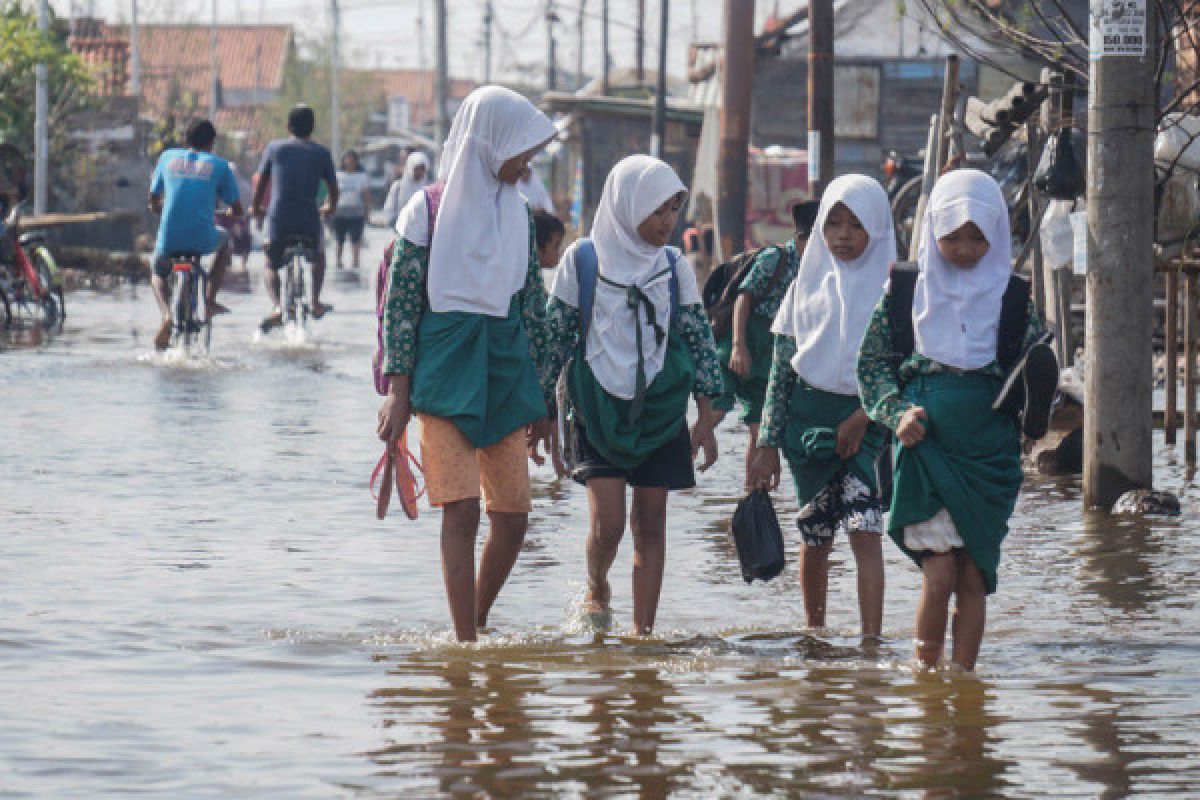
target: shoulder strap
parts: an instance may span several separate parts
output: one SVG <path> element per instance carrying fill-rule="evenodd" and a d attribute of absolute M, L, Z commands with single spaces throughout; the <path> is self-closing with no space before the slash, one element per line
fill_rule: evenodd
<path fill-rule="evenodd" d="M 430 243 L 432 243 L 433 234 L 445 186 L 443 182 L 438 182 L 425 186 L 422 190 L 424 197 L 426 206 L 430 239 Z"/>
<path fill-rule="evenodd" d="M 1011 370 L 1020 358 L 1025 331 L 1028 324 L 1028 306 L 1031 295 L 1031 282 L 1020 275 L 1012 275 L 1003 296 L 998 332 L 997 351 L 997 360 L 1006 373 Z"/>
<path fill-rule="evenodd" d="M 598 263 L 594 244 L 591 238 L 580 238 L 577 244 L 574 259 L 579 295 L 580 326 L 581 342 L 586 342 L 587 336 L 591 321 L 598 275 Z"/>
<path fill-rule="evenodd" d="M 889 299 L 889 320 L 891 331 L 893 355 L 902 361 L 911 355 L 915 345 L 912 318 L 912 305 L 918 273 L 914 262 L 897 262 L 890 268 Z"/>
<path fill-rule="evenodd" d="M 670 304 L 670 316 L 673 321 L 677 317 L 680 305 L 680 291 L 679 280 L 676 266 L 681 253 L 676 247 L 668 246 L 666 252 L 670 271 L 669 282 Z"/>

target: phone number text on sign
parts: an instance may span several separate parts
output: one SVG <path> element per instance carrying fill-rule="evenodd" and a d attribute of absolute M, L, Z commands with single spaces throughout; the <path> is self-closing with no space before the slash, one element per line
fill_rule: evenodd
<path fill-rule="evenodd" d="M 1092 60 L 1112 56 L 1143 57 L 1146 52 L 1146 27 L 1147 23 L 1146 0 L 1102 0 L 1100 11 L 1091 11 L 1090 56 Z"/>

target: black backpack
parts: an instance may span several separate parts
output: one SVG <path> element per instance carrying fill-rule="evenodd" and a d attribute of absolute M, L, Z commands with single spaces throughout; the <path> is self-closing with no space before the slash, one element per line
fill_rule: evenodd
<path fill-rule="evenodd" d="M 768 245 L 740 253 L 730 260 L 721 264 L 712 271 L 705 282 L 702 292 L 702 300 L 712 327 L 714 338 L 719 340 L 731 332 L 733 313 L 740 286 L 759 255 L 769 248 L 779 249 L 781 259 L 786 258 L 787 254 L 783 247 L 776 245 Z M 777 268 L 771 277 L 764 294 L 769 293 L 779 280 L 782 270 Z M 756 297 L 756 301 L 762 298 Z"/>

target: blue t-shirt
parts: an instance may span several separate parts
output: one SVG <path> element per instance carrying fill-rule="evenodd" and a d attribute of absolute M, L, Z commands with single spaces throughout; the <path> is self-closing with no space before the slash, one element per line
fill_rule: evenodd
<path fill-rule="evenodd" d="M 304 236 L 317 240 L 321 232 L 321 222 L 318 210 L 317 195 L 322 179 L 331 186 L 337 186 L 336 171 L 328 148 L 309 140 L 292 138 L 272 141 L 265 150 L 258 170 L 261 180 L 271 180 L 271 199 L 267 214 L 269 239 L 276 240 L 284 236 Z"/>
<path fill-rule="evenodd" d="M 151 185 L 151 194 L 164 196 L 163 210 L 155 248 L 159 254 L 194 253 L 210 253 L 216 249 L 220 235 L 215 223 L 215 210 L 218 198 L 231 206 L 240 197 L 236 179 L 227 162 L 211 153 L 182 149 L 169 149 L 160 156 Z"/>

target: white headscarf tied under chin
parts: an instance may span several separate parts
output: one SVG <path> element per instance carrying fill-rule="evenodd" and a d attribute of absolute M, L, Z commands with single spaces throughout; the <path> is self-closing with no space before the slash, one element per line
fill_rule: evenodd
<path fill-rule="evenodd" d="M 667 200 L 687 189 L 668 164 L 646 155 L 632 155 L 619 162 L 608 175 L 590 233 L 597 256 L 599 275 L 586 347 L 588 363 L 601 387 L 614 396 L 632 400 L 638 392 L 639 328 L 645 385 L 652 382 L 664 365 L 667 344 L 665 336 L 660 339 L 643 308 L 630 309 L 628 291 L 612 286 L 611 282 L 639 289 L 653 307 L 658 329 L 666 331 L 670 320 L 670 280 L 665 249 L 645 242 L 636 229 Z"/>
<path fill-rule="evenodd" d="M 890 266 L 896 259 L 895 233 L 887 194 L 876 180 L 862 175 L 846 175 L 832 181 L 823 194 L 812 233 L 806 246 L 794 281 L 786 293 L 772 327 L 772 332 L 795 338 L 797 351 L 791 363 L 798 376 L 811 386 L 836 394 L 855 395 L 859 392 L 856 370 L 858 350 L 874 309 L 883 292 Z M 858 218 L 870 239 L 861 257 L 849 262 L 842 262 L 832 254 L 824 234 L 824 227 L 830 212 L 839 203 L 845 205 Z"/>
<path fill-rule="evenodd" d="M 919 273 L 914 292 L 913 308 L 914 344 L 917 352 L 937 362 L 965 370 L 979 369 L 993 362 L 997 355 L 997 337 L 1003 297 L 1011 276 L 1011 238 L 1007 207 L 1001 189 L 994 179 L 979 170 L 965 169 L 951 172 L 939 179 L 930 196 L 918 255 Z M 989 249 L 977 265 L 967 269 L 957 267 L 942 257 L 936 241 L 968 223 L 974 221 L 988 241 Z"/>
<path fill-rule="evenodd" d="M 443 151 L 440 173 L 446 182 L 431 245 L 427 284 L 430 306 L 434 312 L 460 311 L 498 317 L 506 317 L 512 296 L 524 286 L 529 260 L 529 227 L 527 207 L 516 186 L 501 182 L 496 175 L 505 161 L 548 142 L 557 132 L 552 122 L 520 94 L 498 86 L 484 86 L 470 93 L 455 117 Z"/>

